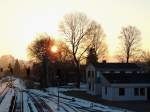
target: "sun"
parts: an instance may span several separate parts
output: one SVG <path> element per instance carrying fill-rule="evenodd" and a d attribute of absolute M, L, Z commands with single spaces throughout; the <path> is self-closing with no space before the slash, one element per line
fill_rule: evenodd
<path fill-rule="evenodd" d="M 55 53 L 59 50 L 58 49 L 56 46 L 52 46 L 51 49 L 52 52 Z"/>

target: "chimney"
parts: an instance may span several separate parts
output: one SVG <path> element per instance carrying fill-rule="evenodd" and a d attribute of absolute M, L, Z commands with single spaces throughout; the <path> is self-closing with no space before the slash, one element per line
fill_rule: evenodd
<path fill-rule="evenodd" d="M 102 63 L 105 63 L 103 64 L 107 63 L 106 60 L 103 60 Z"/>

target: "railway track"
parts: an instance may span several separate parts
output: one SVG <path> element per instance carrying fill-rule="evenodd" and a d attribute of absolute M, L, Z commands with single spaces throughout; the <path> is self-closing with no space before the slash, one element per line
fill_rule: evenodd
<path fill-rule="evenodd" d="M 61 96 L 60 98 L 64 100 L 67 100 L 62 102 L 63 103 L 68 106 L 71 107 L 78 108 L 76 109 L 80 112 L 102 112 L 100 111 L 89 107 L 85 107 L 78 104 L 73 104 L 72 99 L 70 98 L 66 98 Z M 47 95 L 52 96 L 54 96 L 50 98 L 56 97 L 57 99 L 57 95 L 49 94 Z M 68 101 L 69 101 L 69 102 L 68 103 Z M 72 102 L 72 103 L 71 104 L 71 102 Z"/>
<path fill-rule="evenodd" d="M 35 106 L 38 112 L 53 112 L 51 108 L 47 105 L 45 101 L 39 97 L 34 95 L 30 93 L 26 93 L 28 94 L 30 99 L 31 99 Z"/>
<path fill-rule="evenodd" d="M 23 112 L 23 94 L 20 90 L 16 89 L 15 88 L 15 92 L 11 102 L 11 105 L 9 109 L 9 112 Z"/>
<path fill-rule="evenodd" d="M 74 108 L 67 105 L 66 104 L 65 106 L 63 102 L 60 102 L 60 108 L 61 108 L 67 112 L 80 112 L 78 111 Z M 48 97 L 44 97 L 38 94 L 36 94 L 32 92 L 29 93 L 37 96 L 38 96 L 38 98 L 42 99 L 44 101 L 45 100 L 46 101 L 50 101 L 54 103 L 55 103 L 56 106 L 58 103 L 56 99 L 52 99 L 54 98 L 52 96 L 51 99 Z M 70 111 L 69 111 L 65 108 L 70 108 L 72 110 Z"/>
<path fill-rule="evenodd" d="M 10 109 L 9 107 L 9 112 L 15 112 L 16 104 L 16 96 L 13 96 L 11 102 Z"/>
<path fill-rule="evenodd" d="M 71 112 L 72 112 L 102 112 L 95 109 L 92 109 L 87 107 L 79 106 L 81 105 L 71 104 L 70 102 L 72 99 L 61 97 L 60 98 L 67 100 L 65 101 L 63 100 L 62 102 L 60 99 L 60 108 L 61 108 L 67 112 L 69 112 L 71 111 L 66 110 L 68 109 L 66 108 L 68 108 L 72 110 Z M 39 94 L 31 92 L 31 94 L 33 94 L 40 97 L 44 98 L 45 100 L 49 99 L 48 100 L 56 104 L 57 106 L 57 95 L 49 96 L 43 96 Z"/>
<path fill-rule="evenodd" d="M 100 111 L 99 110 L 88 107 L 82 106 L 78 104 L 74 103 L 73 102 L 71 98 L 59 97 L 64 100 L 60 100 L 59 104 L 60 103 L 59 107 L 63 109 L 64 111 L 69 112 L 102 112 Z M 45 94 L 45 96 L 35 92 L 30 91 L 26 91 L 27 93 L 35 97 L 36 97 L 36 102 L 39 101 L 41 105 L 42 105 L 41 108 L 48 108 L 43 105 L 49 105 L 47 104 L 46 103 L 47 102 L 51 102 L 55 104 L 56 105 L 58 104 L 57 99 L 58 96 L 56 95 L 48 95 L 46 96 Z M 37 107 L 36 105 L 36 108 L 39 108 L 39 106 Z M 40 111 L 39 110 L 37 111 L 42 112 L 44 111 Z M 47 106 L 49 107 L 52 105 Z M 45 102 L 43 103 L 40 102 Z M 44 101 L 41 101 L 42 100 Z"/>
<path fill-rule="evenodd" d="M 78 110 L 72 107 L 70 107 L 69 105 L 65 105 L 65 103 L 59 102 L 60 103 L 59 106 L 61 108 L 67 112 L 79 112 L 79 111 L 77 111 Z M 50 101 L 51 102 L 55 103 L 56 106 L 59 103 L 55 100 L 49 98 L 45 98 L 44 100 Z M 66 109 L 69 108 L 69 110 Z M 69 111 L 70 110 L 70 111 Z"/>
<path fill-rule="evenodd" d="M 38 97 L 37 96 L 38 99 L 41 103 L 44 108 L 49 112 L 54 112 L 52 110 L 42 98 Z"/>
<path fill-rule="evenodd" d="M 6 86 L 0 93 L 0 97 L 6 89 L 7 88 L 8 88 L 6 84 Z"/>
<path fill-rule="evenodd" d="M 7 93 L 9 89 L 9 87 L 7 85 L 0 94 L 0 104 L 1 104 Z"/>
<path fill-rule="evenodd" d="M 41 104 L 39 104 L 39 102 L 30 94 L 28 94 L 31 100 L 34 104 L 37 110 L 37 111 L 42 112 L 43 112 L 43 110 Z"/>
<path fill-rule="evenodd" d="M 60 101 L 60 105 L 62 105 L 60 107 L 64 108 L 65 111 L 67 109 L 65 108 L 69 108 L 74 112 L 101 112 L 96 110 L 95 110 L 83 107 L 78 105 L 78 106 L 70 104 L 70 102 L 66 101 Z M 51 102 L 53 99 L 53 103 L 54 102 L 58 103 L 57 102 L 55 98 L 48 98 Z M 65 112 L 69 112 L 71 111 L 67 111 Z"/>

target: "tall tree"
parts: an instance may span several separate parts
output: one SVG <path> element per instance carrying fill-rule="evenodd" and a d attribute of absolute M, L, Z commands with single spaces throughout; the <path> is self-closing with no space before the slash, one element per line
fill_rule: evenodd
<path fill-rule="evenodd" d="M 20 68 L 21 70 L 20 65 L 18 60 L 17 58 L 14 66 L 14 74 L 16 75 L 20 75 L 20 70 L 21 72 Z"/>
<path fill-rule="evenodd" d="M 11 63 L 9 63 L 8 68 L 9 71 L 12 76 L 13 74 L 13 69 Z"/>
<path fill-rule="evenodd" d="M 69 62 L 73 60 L 73 57 L 70 49 L 69 48 L 69 47 L 65 42 L 61 41 L 56 41 L 56 45 L 58 50 L 56 54 L 57 55 L 59 56 L 57 58 L 59 59 L 57 60 L 63 63 Z"/>
<path fill-rule="evenodd" d="M 13 56 L 9 55 L 4 55 L 0 57 L 0 66 L 3 67 L 4 71 L 5 70 L 7 69 L 9 64 L 12 64 L 10 65 L 14 66 L 15 60 L 15 58 Z"/>
<path fill-rule="evenodd" d="M 44 33 L 45 34 L 41 34 L 37 36 L 39 37 L 37 38 L 29 45 L 28 50 L 29 55 L 31 58 L 36 60 L 37 61 L 42 63 L 43 73 L 42 75 L 41 73 L 41 85 L 42 89 L 44 86 L 44 88 L 48 86 L 48 63 L 53 61 L 55 58 L 55 57 L 51 51 L 51 49 L 54 44 L 54 40 L 50 38 L 50 36 L 49 35 Z"/>
<path fill-rule="evenodd" d="M 96 52 L 96 54 L 98 58 L 99 61 L 105 59 L 107 56 L 107 46 L 105 40 L 106 35 L 105 34 L 102 27 L 101 26 L 101 25 L 94 21 L 92 21 L 91 24 L 91 31 L 89 32 L 91 37 L 90 40 L 92 37 L 91 46 L 90 48 L 94 48 Z"/>
<path fill-rule="evenodd" d="M 90 45 L 91 44 L 87 42 L 88 38 L 88 34 L 91 29 L 90 21 L 85 14 L 81 13 L 69 13 L 71 14 L 66 14 L 64 17 L 64 18 L 61 22 L 59 27 L 61 32 L 65 35 L 66 39 L 66 40 L 68 43 L 71 49 L 72 54 L 74 62 L 75 65 L 77 69 L 78 75 L 77 87 L 80 87 L 80 62 L 82 59 L 85 53 L 88 49 Z"/>
<path fill-rule="evenodd" d="M 121 42 L 121 46 L 120 53 L 118 56 L 123 61 L 125 60 L 126 63 L 129 63 L 131 58 L 132 58 L 138 54 L 140 50 L 141 32 L 140 34 L 140 32 L 136 27 L 132 26 L 126 26 L 128 27 L 123 27 L 120 33 L 120 34 L 119 38 Z"/>
<path fill-rule="evenodd" d="M 28 79 L 30 76 L 30 71 L 31 73 L 30 67 L 27 67 L 26 69 L 26 73 Z"/>
<path fill-rule="evenodd" d="M 54 44 L 54 40 L 47 34 L 45 33 L 41 33 L 43 34 L 38 34 L 35 40 L 32 41 L 30 45 L 29 44 L 27 51 L 28 49 L 28 56 L 32 59 L 36 61 L 41 62 L 46 58 L 52 61 L 54 57 L 53 53 L 51 52 L 51 48 Z"/>
<path fill-rule="evenodd" d="M 141 56 L 140 55 L 141 60 L 140 61 L 145 63 L 148 70 L 150 71 L 150 51 L 142 51 Z"/>
<path fill-rule="evenodd" d="M 87 58 L 87 64 L 92 63 L 94 64 L 97 63 L 98 59 L 97 57 L 96 50 L 94 48 L 90 48 L 89 51 Z"/>

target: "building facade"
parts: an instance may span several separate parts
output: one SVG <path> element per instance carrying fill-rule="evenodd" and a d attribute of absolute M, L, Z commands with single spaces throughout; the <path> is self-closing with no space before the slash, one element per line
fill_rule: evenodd
<path fill-rule="evenodd" d="M 96 95 L 102 98 L 103 99 L 116 101 L 120 101 L 139 100 L 145 100 L 149 99 L 150 77 L 150 75 L 147 73 L 143 73 L 143 71 L 135 64 L 109 63 L 106 64 L 100 63 L 96 64 L 89 64 L 86 68 L 86 79 L 88 88 L 87 92 L 93 95 Z"/>

